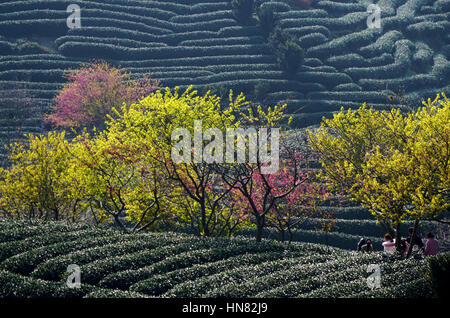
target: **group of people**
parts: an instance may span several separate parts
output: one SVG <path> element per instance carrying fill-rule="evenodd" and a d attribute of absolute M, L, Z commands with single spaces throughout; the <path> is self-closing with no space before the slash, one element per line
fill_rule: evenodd
<path fill-rule="evenodd" d="M 412 248 L 412 252 L 416 252 L 422 251 L 424 256 L 432 256 L 436 255 L 439 251 L 439 243 L 431 232 L 427 234 L 427 239 L 424 245 L 421 238 L 417 235 L 412 236 L 414 231 L 413 227 L 408 229 L 409 234 L 406 240 L 401 241 L 401 252 L 406 256 L 410 247 Z M 396 242 L 389 233 L 386 233 L 384 237 L 384 242 L 382 243 L 385 253 L 392 254 L 396 252 Z M 373 251 L 373 245 L 370 239 L 360 238 L 362 239 L 358 242 L 357 249 L 358 252 L 365 252 L 369 253 Z"/>

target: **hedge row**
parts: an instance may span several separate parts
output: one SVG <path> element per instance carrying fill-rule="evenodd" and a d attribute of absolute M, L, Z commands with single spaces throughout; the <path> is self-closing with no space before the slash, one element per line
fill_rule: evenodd
<path fill-rule="evenodd" d="M 261 8 L 267 8 L 271 9 L 275 12 L 280 13 L 290 12 L 292 11 L 290 6 L 284 2 L 280 1 L 267 1 L 261 5 Z"/>
<path fill-rule="evenodd" d="M 260 36 L 251 36 L 249 37 L 243 37 L 221 38 L 214 38 L 195 40 L 187 40 L 183 41 L 178 45 L 185 46 L 205 46 L 228 45 L 241 45 L 256 44 L 260 44 L 264 42 L 264 39 Z"/>
<path fill-rule="evenodd" d="M 280 20 L 290 19 L 294 19 L 315 18 L 327 18 L 328 16 L 328 12 L 322 9 L 312 9 L 308 10 L 292 10 L 285 12 L 281 12 L 277 14 L 277 18 Z"/>
<path fill-rule="evenodd" d="M 181 47 L 183 46 L 173 47 L 143 48 L 129 48 L 105 44 L 100 44 L 76 42 L 67 42 L 59 47 L 59 51 L 66 56 L 84 56 L 121 59 L 158 59 L 167 57 L 176 58 L 223 55 L 244 55 L 242 54 L 255 55 L 268 50 L 267 45 L 260 44 L 246 45 L 232 45 L 201 47 Z"/>
<path fill-rule="evenodd" d="M 328 28 L 318 25 L 313 25 L 309 26 L 300 27 L 292 28 L 285 28 L 285 31 L 291 34 L 295 35 L 299 37 L 307 35 L 313 33 L 320 33 L 324 35 L 325 37 L 330 38 L 331 34 L 331 33 Z"/>
<path fill-rule="evenodd" d="M 192 281 L 205 276 L 210 276 L 219 272 L 239 267 L 255 265 L 260 263 L 278 259 L 282 257 L 282 254 L 278 253 L 254 253 L 235 256 L 206 264 L 196 264 L 188 268 L 184 268 L 172 271 L 167 273 L 156 275 L 148 279 L 145 279 L 130 286 L 130 290 L 133 291 L 156 296 L 160 295 L 164 293 L 187 280 L 191 280 Z M 107 280 L 103 280 L 100 284 L 105 284 Z M 117 274 L 120 276 L 121 272 Z"/>
<path fill-rule="evenodd" d="M 345 3 L 329 1 L 321 1 L 316 4 L 316 7 L 320 8 L 327 11 L 327 12 L 331 12 L 334 14 L 344 14 L 359 11 L 365 12 L 367 10 L 367 6 L 361 3 Z"/>
<path fill-rule="evenodd" d="M 262 244 L 251 241 L 235 241 L 221 242 L 219 241 L 210 246 L 206 246 L 208 249 L 201 249 L 187 252 L 176 255 L 146 267 L 143 267 L 136 270 L 128 270 L 121 272 L 111 274 L 100 281 L 100 286 L 111 288 L 127 289 L 133 284 L 143 280 L 149 279 L 156 274 L 161 274 L 194 266 L 196 264 L 202 264 L 215 262 L 248 253 L 263 253 L 270 254 L 274 253 L 277 254 L 267 258 L 270 259 L 280 258 L 281 254 L 285 257 L 290 257 L 302 255 L 307 251 L 316 250 L 316 247 L 309 246 L 293 247 L 288 249 L 280 244 L 271 244 L 270 242 Z"/>
<path fill-rule="evenodd" d="M 228 19 L 233 18 L 232 14 L 230 10 L 222 10 L 218 11 L 203 13 L 187 15 L 180 15 L 174 16 L 169 20 L 170 22 L 179 24 L 186 23 L 207 22 L 222 19 Z"/>
<path fill-rule="evenodd" d="M 397 285 L 386 287 L 382 286 L 381 288 L 368 291 L 365 291 L 351 295 L 349 297 L 360 298 L 428 298 L 432 297 L 432 292 L 430 288 L 429 283 L 423 278 L 419 278 L 410 282 L 395 284 Z"/>
<path fill-rule="evenodd" d="M 386 94 L 378 91 L 367 91 L 361 92 L 357 91 L 351 92 L 345 91 L 347 92 L 338 92 L 327 91 L 323 92 L 312 92 L 307 94 L 307 98 L 312 99 L 324 99 L 346 101 L 351 101 L 356 102 L 362 105 L 363 102 L 374 103 L 382 103 L 387 102 L 386 98 Z"/>
<path fill-rule="evenodd" d="M 373 90 L 377 89 L 382 90 L 386 88 L 386 84 L 392 90 L 399 90 L 404 89 L 409 92 L 427 87 L 437 87 L 441 86 L 442 82 L 437 79 L 434 75 L 426 74 L 420 74 L 404 77 L 399 78 L 383 79 L 375 79 L 365 78 L 358 81 L 358 84 L 365 90 Z"/>
<path fill-rule="evenodd" d="M 124 61 L 120 64 L 124 67 L 162 67 L 185 66 L 194 66 L 198 67 L 218 65 L 234 65 L 257 64 L 275 64 L 275 59 L 273 55 L 255 54 L 257 55 L 224 55 L 210 56 L 198 57 L 174 58 L 167 59 L 167 58 L 160 59 L 133 61 Z"/>
<path fill-rule="evenodd" d="M 150 47 L 164 47 L 168 44 L 160 42 L 144 42 L 126 39 L 120 38 L 105 38 L 101 37 L 81 36 L 63 36 L 54 41 L 58 47 L 66 42 L 74 41 L 75 42 L 96 43 L 100 43 L 109 44 L 120 46 L 133 48 Z"/>
<path fill-rule="evenodd" d="M 372 57 L 377 56 L 384 53 L 394 53 L 395 45 L 396 41 L 403 39 L 404 37 L 402 33 L 396 30 L 392 31 L 389 31 L 379 37 L 374 43 L 364 47 L 360 48 L 359 51 L 363 56 L 368 57 Z"/>
<path fill-rule="evenodd" d="M 377 31 L 373 31 L 372 29 L 368 29 L 363 31 L 359 32 L 352 33 L 333 40 L 325 44 L 313 47 L 307 50 L 308 57 L 321 57 L 325 58 L 334 55 L 342 55 L 348 52 L 347 50 L 351 48 L 357 47 L 361 47 L 371 42 L 375 39 L 377 35 Z"/>
<path fill-rule="evenodd" d="M 327 37 L 321 33 L 315 32 L 317 33 L 313 33 L 303 36 L 302 36 L 298 39 L 298 43 L 301 47 L 306 48 L 313 47 L 311 46 L 316 46 L 328 41 Z"/>
<path fill-rule="evenodd" d="M 306 263 L 301 262 L 288 269 L 279 271 L 272 272 L 267 275 L 254 277 L 240 284 L 230 283 L 208 292 L 203 296 L 213 298 L 217 297 L 238 298 L 243 298 L 254 297 L 269 290 L 279 287 L 287 285 L 293 282 L 302 287 L 303 290 L 296 290 L 301 294 L 321 287 L 338 283 L 344 281 L 365 277 L 368 263 L 370 258 L 360 257 L 362 258 L 347 256 L 349 257 L 340 257 L 338 261 L 328 257 L 321 260 L 314 260 L 314 263 L 310 262 Z M 373 257 L 371 261 L 379 262 L 379 257 Z M 285 296 L 292 297 L 297 295 L 291 294 Z"/>
<path fill-rule="evenodd" d="M 375 67 L 361 67 L 363 68 L 353 67 L 345 69 L 345 72 L 349 74 L 353 79 L 353 80 L 357 81 L 363 78 L 380 79 L 394 78 L 405 74 L 409 69 L 411 65 L 411 58 L 412 54 L 411 45 L 412 43 L 408 40 L 400 40 L 395 43 L 396 50 L 394 56 L 395 61 L 393 64 Z"/>
<path fill-rule="evenodd" d="M 450 22 L 446 21 L 434 22 L 427 21 L 423 21 L 415 24 L 409 25 L 406 29 L 407 33 L 412 37 L 420 39 L 426 39 L 430 37 L 441 37 L 446 34 L 447 34 L 450 29 Z"/>
<path fill-rule="evenodd" d="M 23 80 L 34 81 L 38 82 L 45 81 L 49 82 L 60 83 L 64 80 L 63 74 L 66 72 L 62 69 L 50 69 L 52 70 L 44 69 L 34 69 L 30 70 L 26 69 L 18 69 L 14 70 L 9 70 L 0 72 L 0 80 L 17 80 L 15 79 Z"/>
<path fill-rule="evenodd" d="M 11 71 L 16 69 L 21 70 L 28 70 L 37 69 L 41 70 L 46 69 L 61 69 L 78 68 L 83 63 L 73 61 L 59 60 L 54 61 L 52 60 L 37 59 L 35 60 L 30 60 L 8 61 L 0 61 L 0 72 L 7 71 Z"/>
<path fill-rule="evenodd" d="M 330 88 L 340 84 L 350 83 L 353 81 L 348 74 L 342 73 L 338 73 L 316 72 L 300 72 L 296 74 L 295 79 L 301 82 L 305 82 L 318 83 Z"/>
<path fill-rule="evenodd" d="M 429 66 L 433 64 L 433 58 L 434 52 L 428 45 L 423 42 L 416 42 L 415 45 L 415 49 L 416 49 L 412 57 L 412 66 L 417 70 L 420 72 L 424 72 Z"/>
<path fill-rule="evenodd" d="M 280 25 L 284 28 L 304 27 L 310 25 L 318 25 L 326 27 L 333 30 L 345 30 L 359 28 L 366 26 L 366 21 L 369 13 L 363 12 L 354 12 L 338 18 L 315 18 L 293 19 L 285 19 L 280 21 Z"/>
<path fill-rule="evenodd" d="M 34 222 L 16 221 L 4 229 L 2 224 L 2 229 L 0 232 L 0 243 L 11 244 L 6 242 L 18 241 L 23 240 L 28 238 L 32 239 L 34 236 L 41 235 L 45 235 L 53 233 L 66 232 L 81 230 L 86 228 L 86 226 L 80 225 L 74 226 L 72 225 L 70 226 L 58 223 L 46 223 Z M 0 223 L 1 224 L 8 223 L 10 222 L 4 222 Z"/>
<path fill-rule="evenodd" d="M 347 84 L 343 84 L 337 85 L 334 89 L 334 90 L 339 92 L 352 91 L 362 91 L 362 88 L 358 85 L 354 83 L 349 83 Z"/>
<path fill-rule="evenodd" d="M 223 290 L 223 288 L 231 282 L 234 284 L 238 284 L 243 283 L 252 279 L 255 277 L 260 277 L 277 271 L 288 270 L 295 266 L 301 267 L 309 263 L 323 264 L 330 259 L 330 255 L 314 255 L 304 256 L 296 258 L 289 258 L 265 262 L 260 264 L 247 266 L 242 266 L 215 274 L 194 279 L 195 280 L 189 280 L 177 285 L 162 295 L 164 297 L 205 297 L 209 291 L 217 290 L 218 291 Z"/>
<path fill-rule="evenodd" d="M 384 65 L 391 64 L 395 61 L 392 55 L 387 53 L 382 53 L 381 55 L 371 58 L 367 58 L 369 59 L 364 58 L 360 55 L 355 53 L 351 53 L 343 55 L 336 56 L 332 56 L 326 60 L 327 64 L 330 64 L 335 67 L 342 70 L 343 69 L 351 67 L 371 67 Z"/>
<path fill-rule="evenodd" d="M 62 254 L 49 259 L 37 266 L 31 274 L 34 277 L 49 280 L 56 280 L 60 279 L 60 274 L 66 270 L 67 266 L 71 264 L 84 265 L 103 259 L 120 255 L 123 255 L 147 249 L 152 249 L 180 242 L 181 239 L 176 238 L 172 239 L 163 235 L 149 234 L 150 235 L 143 236 L 129 235 L 115 241 L 106 243 L 99 246 L 95 245 L 91 247 L 87 247 L 83 250 L 75 251 L 68 255 Z"/>
<path fill-rule="evenodd" d="M 129 269 L 137 269 L 162 260 L 170 256 L 172 257 L 175 255 L 191 250 L 192 251 L 202 249 L 202 242 L 198 239 L 184 242 L 170 246 L 165 246 L 146 251 L 141 251 L 112 258 L 98 260 L 81 266 L 81 270 L 83 274 L 83 280 L 89 284 L 97 285 L 99 281 L 112 273 Z"/>
<path fill-rule="evenodd" d="M 331 286 L 327 286 L 323 288 L 319 288 L 309 293 L 298 295 L 302 298 L 313 298 L 346 297 L 368 291 L 369 287 L 367 283 L 367 277 L 357 279 L 346 282 L 338 283 Z M 389 287 L 398 285 L 398 281 L 412 281 L 423 276 L 422 275 L 417 265 L 412 262 L 400 262 L 398 261 L 392 264 L 384 264 L 382 267 L 383 271 L 381 275 L 381 286 Z"/>
<path fill-rule="evenodd" d="M 80 298 L 93 291 L 95 287 L 83 283 L 80 288 L 68 288 L 66 284 L 50 282 L 23 276 L 3 270 L 0 270 L 0 298 L 51 298 L 55 297 L 74 298 Z"/>
<path fill-rule="evenodd" d="M 88 230 L 83 233 L 79 233 L 69 241 L 62 240 L 62 242 L 38 247 L 31 249 L 19 254 L 9 257 L 0 264 L 0 268 L 13 272 L 23 274 L 29 274 L 41 263 L 56 256 L 74 252 L 80 249 L 92 247 L 94 246 L 107 244 L 116 241 L 121 237 L 115 236 L 111 236 L 111 234 L 106 234 L 101 231 L 92 230 Z M 88 236 L 89 240 L 85 240 Z"/>
<path fill-rule="evenodd" d="M 328 238 L 328 244 L 333 247 L 350 250 L 356 250 L 357 244 L 361 237 L 360 235 L 350 235 L 336 232 L 332 231 L 327 234 Z M 296 242 L 305 242 L 319 244 L 326 244 L 326 235 L 324 232 L 313 230 L 301 230 L 299 229 L 292 232 L 293 235 L 292 240 Z M 277 239 L 277 240 L 281 239 L 281 235 L 274 229 L 266 228 L 264 232 L 264 237 L 267 238 Z M 377 237 L 373 237 L 369 236 L 365 238 L 370 238 L 374 244 L 374 250 L 382 250 L 381 242 L 383 238 Z M 244 229 L 238 234 L 248 237 L 255 237 L 255 230 L 251 229 Z M 287 232 L 285 238 L 288 239 Z"/>

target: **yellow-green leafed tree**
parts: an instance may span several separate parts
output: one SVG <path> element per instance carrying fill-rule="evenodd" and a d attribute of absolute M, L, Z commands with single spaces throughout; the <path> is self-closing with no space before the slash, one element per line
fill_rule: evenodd
<path fill-rule="evenodd" d="M 235 115 L 241 107 L 247 104 L 242 94 L 234 98 L 231 91 L 228 102 L 224 103 L 220 98 L 208 92 L 201 97 L 191 87 L 181 94 L 177 87 L 173 92 L 168 88 L 163 92 L 159 91 L 130 106 L 124 106 L 108 124 L 110 131 L 116 131 L 124 135 L 128 140 L 127 144 L 134 144 L 133 149 L 143 149 L 143 158 L 162 168 L 161 173 L 169 179 L 165 181 L 170 185 L 171 193 L 166 195 L 166 210 L 171 220 L 179 226 L 189 226 L 201 236 L 207 236 L 230 235 L 237 226 L 242 223 L 242 216 L 233 209 L 230 197 L 232 188 L 227 186 L 218 179 L 215 172 L 216 161 L 210 162 L 204 157 L 207 143 L 202 139 L 206 129 L 213 128 L 216 133 L 215 137 L 224 136 L 226 129 L 239 127 L 239 122 Z M 218 140 L 217 149 L 211 150 L 213 157 L 220 154 L 220 147 L 224 147 L 224 142 Z M 192 147 L 196 135 L 202 135 L 201 141 Z M 143 210 L 136 205 L 135 213 Z M 181 161 L 174 160 L 174 156 L 178 156 Z"/>
<path fill-rule="evenodd" d="M 343 109 L 331 119 L 325 119 L 317 132 L 309 132 L 312 148 L 317 151 L 324 169 L 322 173 L 327 182 L 349 197 L 365 206 L 379 221 L 395 227 L 397 248 L 400 249 L 400 224 L 407 220 L 415 220 L 415 232 L 421 220 L 435 220 L 442 213 L 448 213 L 449 204 L 450 150 L 450 103 L 444 95 L 442 100 L 439 95 L 434 101 L 429 100 L 415 111 L 404 114 L 398 109 L 387 111 L 376 111 L 364 105 L 356 111 L 348 110 L 346 113 Z"/>
<path fill-rule="evenodd" d="M 237 126 L 238 122 L 232 113 L 245 103 L 242 95 L 234 99 L 230 95 L 230 101 L 226 108 L 221 106 L 220 98 L 211 95 L 199 96 L 191 88 L 179 95 L 178 89 L 171 91 L 167 88 L 165 93 L 158 91 L 135 104 L 125 105 L 119 110 L 115 110 L 115 117 L 109 117 L 106 130 L 92 138 L 87 135 L 79 137 L 74 148 L 74 156 L 78 162 L 75 173 L 81 176 L 80 183 L 84 189 L 85 199 L 98 221 L 113 220 L 124 228 L 122 221 L 122 216 L 135 225 L 134 230 L 154 228 L 176 228 L 180 226 L 187 226 L 196 230 L 197 234 L 206 236 L 219 235 L 230 235 L 242 221 L 242 217 L 230 205 L 231 188 L 227 187 L 216 178 L 213 164 L 204 163 L 203 156 L 199 162 L 192 160 L 191 143 L 179 153 L 191 159 L 181 162 L 173 162 L 173 150 L 180 141 L 172 135 L 179 128 L 194 138 L 195 121 L 201 121 L 200 135 L 208 128 L 215 128 L 222 134 L 226 128 Z"/>
<path fill-rule="evenodd" d="M 79 216 L 78 207 L 79 201 L 72 196 L 72 189 L 76 187 L 69 173 L 71 158 L 70 160 L 69 144 L 65 139 L 64 133 L 51 132 L 47 135 L 41 136 L 27 135 L 27 143 L 18 143 L 11 145 L 11 153 L 10 158 L 13 164 L 7 169 L 0 169 L 0 209 L 9 216 L 20 218 L 50 220 L 75 219 Z"/>

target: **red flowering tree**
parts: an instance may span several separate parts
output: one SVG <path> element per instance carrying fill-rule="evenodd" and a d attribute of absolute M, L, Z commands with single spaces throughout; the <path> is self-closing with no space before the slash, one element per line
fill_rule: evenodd
<path fill-rule="evenodd" d="M 158 88 L 158 82 L 153 80 L 148 76 L 138 79 L 131 79 L 130 74 L 108 64 L 103 63 L 97 63 L 74 70 L 68 71 L 68 82 L 55 98 L 56 104 L 53 114 L 48 116 L 48 121 L 58 127 L 70 128 L 83 127 L 94 127 L 103 128 L 106 117 L 113 114 L 112 108 L 120 108 L 124 103 L 128 105 L 135 102 L 151 93 Z"/>

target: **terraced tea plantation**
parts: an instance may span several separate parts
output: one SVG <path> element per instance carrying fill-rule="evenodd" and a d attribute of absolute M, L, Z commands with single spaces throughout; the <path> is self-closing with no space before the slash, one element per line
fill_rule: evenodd
<path fill-rule="evenodd" d="M 199 89 L 213 86 L 244 91 L 251 99 L 268 104 L 287 103 L 289 112 L 295 116 L 294 125 L 300 127 L 318 123 L 324 115 L 329 116 L 341 107 L 358 107 L 365 101 L 378 108 L 383 108 L 390 103 L 386 90 L 403 91 L 406 98 L 418 104 L 422 98 L 434 97 L 439 92 L 448 92 L 450 87 L 450 0 L 383 0 L 376 2 L 381 11 L 381 29 L 367 28 L 367 8 L 371 1 L 350 0 L 332 1 L 313 1 L 311 8 L 303 10 L 288 0 L 261 0 L 258 4 L 273 9 L 278 25 L 295 37 L 306 52 L 304 64 L 293 78 L 287 79 L 277 65 L 275 56 L 262 35 L 255 15 L 247 25 L 240 25 L 232 15 L 231 1 L 191 0 L 130 1 L 126 0 L 38 0 L 33 1 L 3 1 L 0 5 L 0 100 L 0 136 L 7 142 L 24 132 L 42 132 L 42 113 L 50 108 L 52 99 L 65 81 L 64 70 L 77 67 L 97 57 L 121 66 L 136 76 L 149 72 L 165 86 L 187 86 L 192 84 Z M 18 111 L 10 102 L 14 97 L 2 93 L 18 85 L 29 94 L 32 101 Z M 81 6 L 81 28 L 68 29 L 66 9 L 71 3 Z M 263 95 L 253 96 L 255 88 L 260 82 L 269 85 Z"/>
<path fill-rule="evenodd" d="M 257 243 L 252 240 L 239 238 L 229 239 L 203 239 L 187 235 L 166 233 L 140 234 L 124 234 L 115 230 L 53 223 L 39 223 L 0 221 L 0 297 L 308 297 L 425 297 L 430 295 L 429 288 L 421 273 L 425 263 L 417 260 L 397 261 L 379 253 L 360 255 L 355 255 L 339 249 L 327 249 L 324 245 L 304 243 L 283 244 L 271 241 Z M 67 267 L 72 264 L 79 265 L 81 272 L 81 288 L 69 288 L 67 284 L 68 276 Z M 371 263 L 381 267 L 381 288 L 371 290 L 367 277 L 373 272 L 367 268 Z"/>

